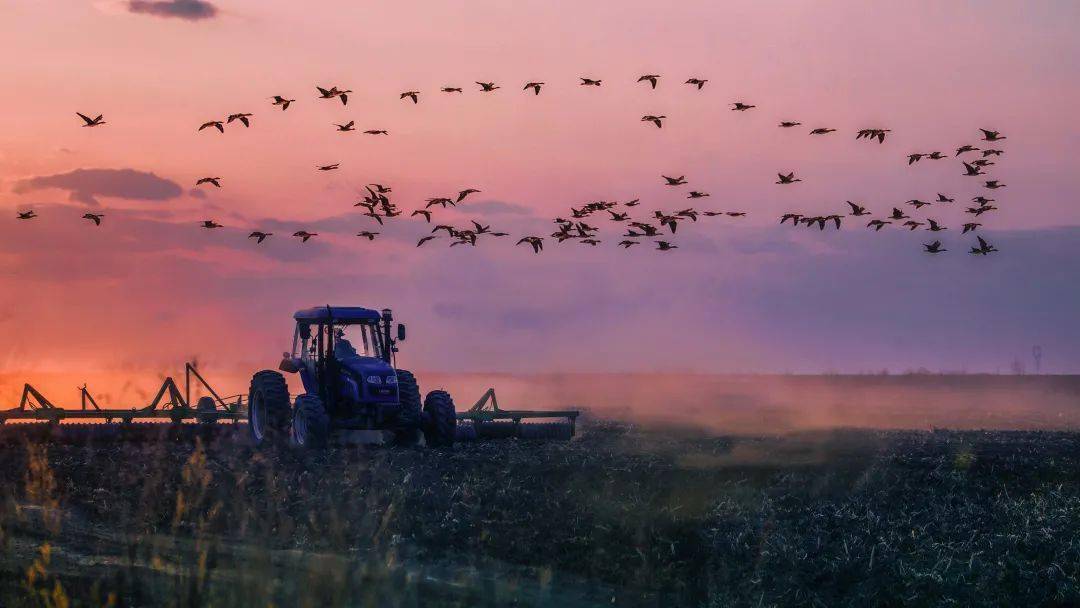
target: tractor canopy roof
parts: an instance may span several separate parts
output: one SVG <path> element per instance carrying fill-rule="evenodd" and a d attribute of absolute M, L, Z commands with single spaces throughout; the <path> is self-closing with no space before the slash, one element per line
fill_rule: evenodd
<path fill-rule="evenodd" d="M 360 307 L 322 306 L 299 310 L 293 315 L 296 321 L 311 323 L 325 323 L 331 321 L 338 323 L 367 323 L 381 320 L 381 315 L 379 311 Z"/>

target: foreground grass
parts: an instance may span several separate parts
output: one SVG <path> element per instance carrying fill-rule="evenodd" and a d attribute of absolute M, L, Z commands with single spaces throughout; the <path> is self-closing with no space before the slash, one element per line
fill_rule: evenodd
<path fill-rule="evenodd" d="M 41 445 L 13 442 L 0 447 L 5 464 L 0 470 L 0 605 L 309 605 L 313 606 L 634 605 L 1070 605 L 1080 601 L 1080 435 L 1061 433 L 937 433 L 849 431 L 773 438 L 721 438 L 595 423 L 571 443 L 506 441 L 460 445 L 453 450 L 340 448 L 306 456 L 288 450 L 257 452 L 229 441 L 165 444 Z"/>

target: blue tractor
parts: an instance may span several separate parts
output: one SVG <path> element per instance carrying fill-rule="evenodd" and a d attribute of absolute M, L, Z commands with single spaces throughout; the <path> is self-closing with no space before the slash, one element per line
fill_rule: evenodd
<path fill-rule="evenodd" d="M 252 440 L 256 445 L 285 440 L 298 447 L 320 447 L 326 445 L 334 431 L 381 431 L 392 436 L 397 443 L 407 445 L 416 444 L 422 435 L 427 446 L 451 446 L 455 440 L 456 414 L 451 396 L 443 390 L 430 391 L 422 401 L 418 382 L 412 373 L 394 366 L 397 343 L 405 340 L 405 326 L 399 323 L 392 335 L 392 315 L 389 309 L 378 311 L 366 308 L 325 306 L 301 310 L 294 314 L 296 325 L 291 352 L 285 353 L 279 368 L 283 372 L 299 374 L 304 391 L 291 401 L 285 377 L 277 370 L 262 370 L 252 377 L 249 394 L 248 423 Z"/>

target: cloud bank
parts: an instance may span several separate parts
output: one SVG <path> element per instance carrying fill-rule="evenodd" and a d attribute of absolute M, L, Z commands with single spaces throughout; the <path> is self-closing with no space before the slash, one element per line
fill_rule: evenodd
<path fill-rule="evenodd" d="M 218 15 L 219 11 L 217 7 L 211 3 L 204 0 L 130 0 L 127 5 L 130 13 L 143 14 L 165 18 L 177 18 L 190 21 L 195 21 L 214 18 Z"/>

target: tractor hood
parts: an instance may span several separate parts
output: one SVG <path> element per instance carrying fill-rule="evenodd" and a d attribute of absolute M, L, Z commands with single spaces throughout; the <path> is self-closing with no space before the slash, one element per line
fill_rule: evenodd
<path fill-rule="evenodd" d="M 388 364 L 380 358 L 355 355 L 339 358 L 339 362 L 343 368 L 353 373 L 365 381 L 370 376 L 379 376 L 381 382 L 385 382 L 385 377 L 394 375 L 394 369 Z"/>

